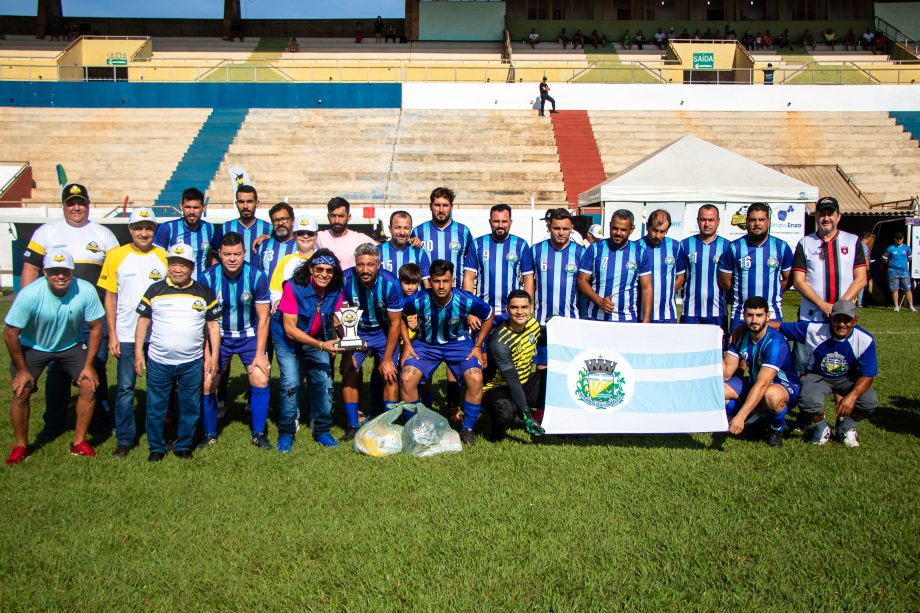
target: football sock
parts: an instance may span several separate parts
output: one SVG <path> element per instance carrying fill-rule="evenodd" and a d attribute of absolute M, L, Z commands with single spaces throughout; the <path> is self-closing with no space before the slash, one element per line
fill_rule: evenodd
<path fill-rule="evenodd" d="M 475 426 L 481 411 L 481 405 L 472 403 L 464 400 L 463 405 L 463 429 L 471 429 Z"/>
<path fill-rule="evenodd" d="M 415 416 L 416 412 L 408 409 L 404 409 L 403 414 L 404 419 L 407 421 Z M 419 403 L 418 399 L 411 401 L 406 401 L 405 404 L 415 405 Z"/>
<path fill-rule="evenodd" d="M 359 404 L 355 402 L 345 402 L 344 407 L 349 426 L 355 428 L 359 428 L 359 418 L 358 414 L 359 408 Z"/>
<path fill-rule="evenodd" d="M 785 417 L 788 411 L 788 404 L 778 413 L 771 413 L 769 418 L 770 422 L 771 429 L 776 430 L 783 430 L 785 423 Z"/>
<path fill-rule="evenodd" d="M 727 401 L 726 406 L 726 412 L 729 416 L 735 412 L 737 401 L 736 399 L 731 399 Z"/>
<path fill-rule="evenodd" d="M 394 401 L 384 401 L 383 403 L 384 407 L 384 411 L 387 411 L 391 409 L 397 405 L 398 403 Z"/>
<path fill-rule="evenodd" d="M 253 434 L 260 433 L 265 433 L 269 407 L 270 388 L 266 387 L 252 387 L 250 399 L 252 419 L 252 430 Z"/>
<path fill-rule="evenodd" d="M 215 394 L 205 394 L 203 397 L 202 420 L 202 425 L 206 436 L 217 436 L 217 424 L 218 420 L 217 413 L 217 399 Z"/>

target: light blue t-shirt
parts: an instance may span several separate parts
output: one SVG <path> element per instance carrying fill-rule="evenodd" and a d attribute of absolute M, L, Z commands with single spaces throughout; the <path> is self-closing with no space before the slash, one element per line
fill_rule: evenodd
<path fill-rule="evenodd" d="M 41 278 L 22 289 L 17 296 L 5 319 L 7 325 L 21 329 L 20 340 L 22 346 L 46 352 L 60 352 L 72 347 L 82 340 L 81 326 L 85 323 L 103 318 L 105 313 L 95 287 L 87 281 L 74 277 L 66 294 L 60 298 L 50 291 L 46 278 Z"/>
<path fill-rule="evenodd" d="M 909 276 L 908 261 L 911 254 L 911 249 L 903 242 L 900 246 L 894 245 L 889 246 L 884 253 L 883 257 L 888 263 L 889 276 L 904 277 Z"/>

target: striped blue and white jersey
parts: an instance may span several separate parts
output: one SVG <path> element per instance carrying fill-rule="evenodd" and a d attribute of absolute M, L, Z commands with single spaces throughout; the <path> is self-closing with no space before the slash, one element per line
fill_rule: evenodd
<path fill-rule="evenodd" d="M 429 278 L 430 259 L 428 254 L 424 249 L 414 247 L 407 245 L 403 249 L 399 249 L 390 242 L 377 245 L 379 257 L 380 268 L 397 276 L 400 268 L 407 263 L 413 263 L 419 266 L 421 270 L 421 277 L 423 280 Z"/>
<path fill-rule="evenodd" d="M 353 268 L 345 272 L 342 291 L 346 302 L 351 306 L 359 307 L 362 311 L 358 327 L 359 331 L 369 331 L 388 330 L 390 325 L 388 312 L 402 313 L 404 305 L 404 299 L 400 284 L 397 277 L 385 270 L 379 270 L 373 287 L 367 287 L 363 284 Z"/>
<path fill-rule="evenodd" d="M 535 290 L 536 320 L 542 324 L 554 316 L 578 318 L 577 300 L 578 296 L 577 284 L 578 270 L 585 248 L 571 240 L 563 249 L 553 248 L 551 240 L 545 240 L 531 247 L 531 253 L 535 271 Z"/>
<path fill-rule="evenodd" d="M 587 248 L 580 262 L 579 271 L 591 275 L 591 287 L 599 296 L 608 298 L 614 303 L 614 310 L 610 313 L 605 312 L 591 301 L 586 301 L 586 318 L 604 321 L 617 321 L 630 322 L 638 320 L 637 307 L 639 292 L 638 276 L 650 275 L 652 271 L 642 240 L 627 241 L 621 248 L 615 249 L 610 238 L 593 243 Z"/>
<path fill-rule="evenodd" d="M 204 271 L 207 266 L 207 260 L 209 251 L 212 247 L 216 248 L 215 234 L 217 230 L 213 225 L 205 221 L 199 221 L 198 227 L 193 230 L 188 226 L 183 217 L 158 224 L 153 243 L 167 251 L 175 244 L 184 244 L 190 246 L 195 252 L 195 269 L 192 274 L 192 279 L 199 279 L 199 273 Z"/>
<path fill-rule="evenodd" d="M 686 278 L 684 286 L 684 294 L 683 315 L 693 317 L 723 317 L 725 313 L 725 297 L 718 284 L 718 267 L 722 254 L 729 244 L 729 240 L 717 235 L 708 243 L 704 243 L 697 235 L 686 238 L 681 242 L 685 258 Z"/>
<path fill-rule="evenodd" d="M 782 273 L 791 271 L 793 260 L 792 251 L 783 240 L 770 236 L 759 246 L 749 243 L 747 235 L 731 242 L 722 254 L 719 265 L 720 272 L 732 274 L 731 298 L 733 303 L 732 310 L 732 319 L 742 319 L 743 304 L 746 299 L 753 296 L 763 297 L 770 306 L 770 318 L 778 320 L 782 320 Z"/>
<path fill-rule="evenodd" d="M 239 218 L 223 222 L 217 231 L 214 241 L 214 248 L 219 249 L 220 240 L 224 234 L 231 232 L 236 232 L 242 235 L 245 252 L 245 261 L 250 262 L 252 259 L 252 246 L 255 239 L 263 235 L 271 235 L 273 229 L 270 223 L 264 220 L 256 218 L 251 226 L 247 228 L 243 226 Z"/>
<path fill-rule="evenodd" d="M 502 241 L 496 241 L 491 233 L 474 239 L 474 249 L 467 253 L 464 269 L 476 272 L 477 296 L 492 307 L 497 318 L 506 313 L 507 296 L 509 292 L 521 288 L 523 275 L 531 275 L 535 272 L 529 244 L 519 237 L 510 234 Z"/>
<path fill-rule="evenodd" d="M 472 234 L 465 225 L 452 220 L 443 230 L 438 228 L 432 221 L 425 222 L 417 226 L 413 231 L 413 235 L 422 241 L 422 249 L 428 254 L 430 262 L 440 258 L 449 261 L 454 265 L 455 279 L 455 286 L 461 287 L 467 253 L 474 249 Z"/>
<path fill-rule="evenodd" d="M 443 345 L 456 341 L 468 340 L 472 335 L 467 322 L 467 315 L 471 314 L 484 321 L 493 314 L 491 307 L 471 293 L 455 288 L 448 303 L 442 307 L 436 304 L 432 290 L 420 291 L 406 299 L 404 310 L 405 315 L 417 315 L 418 328 L 416 338 L 428 344 Z"/>
<path fill-rule="evenodd" d="M 297 243 L 293 236 L 285 242 L 280 241 L 274 237 L 271 237 L 262 242 L 257 249 L 257 256 L 254 264 L 260 266 L 270 280 L 277 265 L 284 257 L 297 251 Z"/>
<path fill-rule="evenodd" d="M 221 336 L 234 338 L 255 337 L 258 320 L 256 304 L 270 304 L 270 299 L 268 278 L 260 268 L 244 262 L 236 278 L 230 278 L 219 264 L 212 266 L 203 272 L 199 281 L 206 287 L 210 289 L 222 309 L 221 322 Z"/>
<path fill-rule="evenodd" d="M 643 239 L 642 241 L 652 273 L 653 294 L 651 322 L 676 320 L 677 316 L 675 297 L 675 284 L 677 276 L 685 274 L 686 268 L 683 250 L 680 242 L 666 236 L 657 247 L 652 247 Z"/>
<path fill-rule="evenodd" d="M 742 337 L 730 345 L 727 353 L 736 357 L 747 364 L 747 378 L 750 383 L 756 382 L 762 367 L 773 368 L 776 372 L 772 382 L 799 383 L 798 372 L 794 363 L 794 357 L 784 336 L 779 330 L 767 326 L 765 335 L 757 341 L 752 340 L 751 331 L 746 331 Z"/>

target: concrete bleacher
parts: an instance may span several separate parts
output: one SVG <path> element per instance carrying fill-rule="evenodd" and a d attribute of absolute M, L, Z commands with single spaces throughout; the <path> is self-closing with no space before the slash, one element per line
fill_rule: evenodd
<path fill-rule="evenodd" d="M 0 107 L 0 129 L 10 155 L 31 163 L 35 185 L 31 199 L 24 204 L 53 204 L 61 201 L 56 169 L 57 164 L 62 164 L 70 181 L 85 183 L 96 206 L 106 207 L 121 203 L 127 194 L 132 202 L 149 205 L 153 202 L 210 112 L 210 109 L 127 109 L 44 108 Z"/>
<path fill-rule="evenodd" d="M 920 192 L 920 151 L 915 140 L 885 112 L 828 112 L 824 113 L 772 112 L 635 112 L 591 111 L 590 118 L 607 176 L 614 175 L 640 159 L 686 134 L 692 134 L 766 165 L 791 165 L 836 164 L 848 175 L 870 202 L 884 202 L 903 199 Z"/>

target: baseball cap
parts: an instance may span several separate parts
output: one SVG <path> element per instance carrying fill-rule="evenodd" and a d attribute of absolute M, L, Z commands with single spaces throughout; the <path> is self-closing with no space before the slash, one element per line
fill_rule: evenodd
<path fill-rule="evenodd" d="M 65 203 L 75 198 L 79 198 L 88 203 L 90 200 L 86 187 L 80 184 L 72 183 L 67 185 L 66 185 L 62 191 L 62 203 Z"/>
<path fill-rule="evenodd" d="M 132 225 L 144 222 L 148 222 L 155 225 L 158 223 L 155 215 L 151 209 L 146 207 L 132 209 L 129 219 L 129 225 Z"/>
<path fill-rule="evenodd" d="M 839 212 L 839 205 L 837 199 L 833 197 L 827 196 L 829 197 L 824 197 L 818 200 L 816 204 L 815 209 L 817 211 L 824 209 L 831 209 Z"/>
<path fill-rule="evenodd" d="M 603 232 L 602 228 L 600 224 L 594 224 L 589 227 L 588 232 L 591 235 L 596 238 L 601 239 L 603 238 Z"/>
<path fill-rule="evenodd" d="M 296 217 L 292 231 L 296 233 L 301 231 L 318 232 L 318 224 L 314 216 L 308 215 L 302 215 Z"/>
<path fill-rule="evenodd" d="M 174 258 L 183 259 L 193 264 L 195 263 L 195 253 L 193 248 L 186 244 L 182 243 L 178 243 L 170 247 L 167 253 L 167 259 Z"/>
<path fill-rule="evenodd" d="M 67 250 L 57 249 L 56 250 L 52 250 L 45 254 L 43 261 L 43 269 L 60 268 L 74 269 L 74 262 L 72 257 Z"/>
<path fill-rule="evenodd" d="M 837 315 L 843 315 L 854 319 L 857 315 L 857 310 L 855 304 L 849 300 L 839 300 L 832 305 L 831 316 L 832 318 Z"/>

